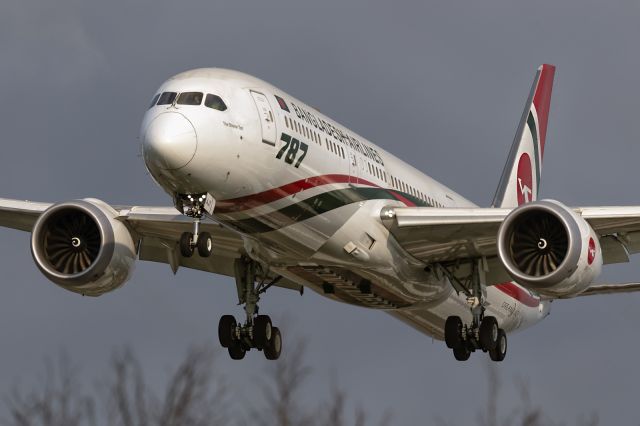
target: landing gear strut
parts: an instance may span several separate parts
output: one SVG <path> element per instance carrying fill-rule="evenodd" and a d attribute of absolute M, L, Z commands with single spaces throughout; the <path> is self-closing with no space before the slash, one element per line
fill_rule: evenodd
<path fill-rule="evenodd" d="M 243 359 L 247 351 L 253 348 L 263 352 L 266 358 L 270 360 L 278 360 L 282 347 L 282 337 L 279 329 L 273 326 L 269 316 L 258 314 L 258 303 L 260 294 L 276 282 L 277 278 L 266 285 L 264 280 L 256 285 L 257 269 L 261 267 L 256 262 L 245 256 L 240 258 L 235 260 L 234 265 L 238 295 L 240 303 L 245 305 L 246 321 L 242 324 L 238 324 L 235 318 L 230 315 L 222 316 L 219 323 L 218 334 L 221 345 L 228 349 L 231 358 L 237 360 Z"/>
<path fill-rule="evenodd" d="M 207 232 L 200 232 L 200 223 L 205 212 L 204 207 L 204 203 L 206 199 L 206 195 L 195 196 L 187 195 L 185 200 L 181 199 L 176 202 L 176 207 L 189 217 L 193 218 L 193 232 L 183 232 L 180 238 L 180 251 L 183 257 L 191 257 L 196 249 L 200 257 L 208 257 L 212 254 L 213 242 L 211 235 Z M 185 202 L 186 201 L 188 206 L 185 213 Z"/>
<path fill-rule="evenodd" d="M 473 261 L 470 277 L 467 283 L 463 283 L 447 270 L 443 269 L 457 291 L 463 291 L 467 296 L 467 302 L 470 308 L 472 316 L 472 324 L 464 324 L 461 318 L 457 316 L 451 316 L 446 319 L 444 330 L 446 346 L 452 350 L 457 361 L 465 361 L 469 359 L 471 353 L 477 350 L 488 352 L 492 361 L 501 361 L 505 359 L 507 348 L 507 337 L 503 329 L 499 328 L 497 319 L 492 316 L 485 316 L 486 285 L 482 268 L 482 259 L 477 259 Z"/>

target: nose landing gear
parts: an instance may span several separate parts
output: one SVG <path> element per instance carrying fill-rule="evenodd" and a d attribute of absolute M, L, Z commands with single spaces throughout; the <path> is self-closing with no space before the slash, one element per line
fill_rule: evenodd
<path fill-rule="evenodd" d="M 235 360 L 243 359 L 247 351 L 253 348 L 263 352 L 266 358 L 270 360 L 277 360 L 280 356 L 282 348 L 282 338 L 279 328 L 273 326 L 269 315 L 258 315 L 258 306 L 259 296 L 267 288 L 274 284 L 277 279 L 268 284 L 264 285 L 264 281 L 256 286 L 256 268 L 260 266 L 248 257 L 244 256 L 235 260 L 234 266 L 238 293 L 240 303 L 245 305 L 246 321 L 242 324 L 238 324 L 235 318 L 230 315 L 222 316 L 219 323 L 218 332 L 220 344 L 228 350 L 231 358 Z"/>
<path fill-rule="evenodd" d="M 211 235 L 207 232 L 200 232 L 200 222 L 205 213 L 205 206 L 210 196 L 204 195 L 188 195 L 177 198 L 176 207 L 180 211 L 193 219 L 193 232 L 185 232 L 181 235 L 179 245 L 182 256 L 187 258 L 192 256 L 197 249 L 199 257 L 208 257 L 212 254 L 213 242 Z M 185 202 L 187 207 L 185 212 Z"/>

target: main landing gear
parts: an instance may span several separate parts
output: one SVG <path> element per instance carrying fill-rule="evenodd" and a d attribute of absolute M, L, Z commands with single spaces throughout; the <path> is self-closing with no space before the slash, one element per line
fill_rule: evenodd
<path fill-rule="evenodd" d="M 256 285 L 256 269 L 261 266 L 246 256 L 235 260 L 234 265 L 238 295 L 240 303 L 245 305 L 246 319 L 243 324 L 238 324 L 235 318 L 230 315 L 222 316 L 219 323 L 218 334 L 221 345 L 228 349 L 230 357 L 235 360 L 243 359 L 247 351 L 253 348 L 263 352 L 267 360 L 277 360 L 280 356 L 282 345 L 282 338 L 279 328 L 273 326 L 270 316 L 258 314 L 258 303 L 260 294 L 276 282 L 278 278 L 267 284 L 263 281 Z"/>
<path fill-rule="evenodd" d="M 496 361 L 504 361 L 507 350 L 507 339 L 505 331 L 498 327 L 497 320 L 492 316 L 483 317 L 479 324 L 475 321 L 470 325 L 464 325 L 460 317 L 456 316 L 451 316 L 447 318 L 445 325 L 445 341 L 448 348 L 452 349 L 455 359 L 459 361 L 465 361 L 469 359 L 471 353 L 478 349 L 489 353 L 491 360 Z"/>
<path fill-rule="evenodd" d="M 188 258 L 192 256 L 197 249 L 199 257 L 208 257 L 212 254 L 213 242 L 211 235 L 207 232 L 200 232 L 200 222 L 205 213 L 203 203 L 206 197 L 204 195 L 194 199 L 190 194 L 187 200 L 190 205 L 184 214 L 194 219 L 193 224 L 193 232 L 185 232 L 181 235 L 179 243 L 181 253 L 183 257 Z M 180 201 L 180 207 L 183 208 L 183 201 Z"/>
<path fill-rule="evenodd" d="M 239 302 L 245 305 L 246 319 L 244 323 L 238 323 L 232 315 L 225 315 L 221 317 L 218 327 L 218 335 L 220 343 L 223 347 L 227 348 L 232 359 L 237 360 L 243 359 L 247 351 L 253 348 L 263 351 L 266 358 L 270 360 L 277 360 L 280 356 L 282 345 L 282 337 L 279 329 L 273 326 L 270 316 L 258 314 L 258 302 L 261 294 L 283 277 L 278 277 L 266 283 L 267 273 L 259 263 L 246 256 L 242 256 L 234 261 L 234 269 Z M 212 254 L 213 239 L 208 232 L 200 232 L 200 222 L 206 211 L 211 213 L 215 206 L 215 200 L 208 194 L 195 194 L 187 195 L 177 194 L 173 201 L 177 210 L 193 219 L 193 232 L 185 232 L 181 235 L 179 243 L 180 251 L 183 257 L 189 258 L 197 251 L 198 255 L 205 258 Z M 260 282 L 256 284 L 257 277 L 263 278 Z"/>
<path fill-rule="evenodd" d="M 457 290 L 464 291 L 467 295 L 467 301 L 471 310 L 473 319 L 471 324 L 464 324 L 460 316 L 451 316 L 447 318 L 444 329 L 445 341 L 448 348 L 452 349 L 455 359 L 459 361 L 465 361 L 469 359 L 471 352 L 478 350 L 488 352 L 492 361 L 504 361 L 507 350 L 507 340 L 506 333 L 499 326 L 496 318 L 492 316 L 484 316 L 485 310 L 486 287 L 482 270 L 482 260 L 474 260 L 470 277 L 470 286 L 465 285 L 449 273 L 449 277 Z"/>

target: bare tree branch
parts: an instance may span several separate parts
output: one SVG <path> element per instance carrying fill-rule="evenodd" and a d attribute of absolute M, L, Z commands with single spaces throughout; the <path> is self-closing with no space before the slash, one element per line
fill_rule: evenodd
<path fill-rule="evenodd" d="M 273 364 L 269 373 L 268 382 L 262 384 L 265 406 L 261 409 L 252 408 L 253 420 L 263 425 L 294 426 L 300 424 L 312 424 L 314 415 L 302 413 L 296 401 L 295 396 L 311 372 L 311 368 L 304 363 L 307 344 L 305 339 L 290 339 L 293 343 L 287 347 L 287 352 L 283 354 L 282 358 Z"/>
<path fill-rule="evenodd" d="M 158 419 L 158 426 L 197 426 L 226 424 L 226 412 L 223 399 L 228 390 L 214 377 L 212 368 L 213 360 L 213 354 L 209 347 L 192 347 L 183 361 L 179 366 L 169 382 L 164 400 L 163 407 Z"/>
<path fill-rule="evenodd" d="M 151 395 L 146 390 L 143 374 L 140 364 L 129 347 L 113 353 L 111 360 L 112 375 L 108 375 L 110 380 L 107 384 L 108 403 L 107 412 L 109 424 L 127 426 L 148 426 L 148 413 Z"/>
<path fill-rule="evenodd" d="M 10 418 L 2 420 L 3 424 L 25 426 L 68 426 L 95 425 L 95 404 L 92 397 L 81 393 L 81 387 L 77 381 L 74 371 L 67 356 L 63 353 L 59 358 L 57 366 L 49 360 L 45 361 L 45 373 L 39 384 L 26 394 L 18 387 L 14 387 L 9 396 L 5 397 L 5 403 L 10 413 Z"/>
<path fill-rule="evenodd" d="M 230 391 L 219 375 L 215 374 L 213 353 L 207 346 L 191 348 L 170 377 L 162 397 L 158 398 L 146 384 L 142 366 L 130 348 L 113 351 L 105 378 L 96 385 L 97 397 L 83 393 L 75 377 L 74 370 L 66 357 L 62 357 L 58 364 L 46 362 L 45 373 L 40 385 L 27 392 L 16 386 L 5 399 L 9 417 L 3 420 L 3 424 L 15 426 L 96 426 L 96 401 L 99 401 L 100 423 L 123 426 L 210 426 L 230 424 L 227 412 Z M 259 424 L 293 426 L 301 425 L 342 426 L 348 424 L 347 392 L 333 383 L 328 400 L 316 407 L 300 402 L 299 395 L 311 372 L 311 368 L 305 363 L 306 340 L 294 339 L 283 359 L 270 365 L 270 374 L 263 384 L 264 402 L 262 409 L 251 409 L 251 404 L 240 404 L 240 411 L 253 413 L 253 417 L 244 421 L 248 425 Z M 354 412 L 354 423 L 358 426 L 367 424 L 364 407 L 359 406 Z M 392 424 L 388 412 L 380 424 Z M 242 415 L 233 424 L 242 424 Z"/>

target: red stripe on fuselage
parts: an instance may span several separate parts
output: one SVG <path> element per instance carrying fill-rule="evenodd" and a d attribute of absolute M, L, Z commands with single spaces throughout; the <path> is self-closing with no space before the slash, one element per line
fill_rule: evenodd
<path fill-rule="evenodd" d="M 510 282 L 499 284 L 493 286 L 497 289 L 520 302 L 526 306 L 534 308 L 539 306 L 540 300 L 534 297 L 525 290 L 520 287 L 514 283 Z"/>
<path fill-rule="evenodd" d="M 349 176 L 342 174 L 329 174 L 303 179 L 289 183 L 282 186 L 255 194 L 219 201 L 216 206 L 216 212 L 227 213 L 240 211 L 249 209 L 273 202 L 301 191 L 320 186 L 339 183 L 351 183 L 365 185 L 379 188 L 379 186 L 364 179 Z"/>

